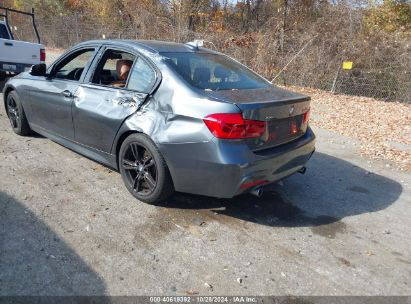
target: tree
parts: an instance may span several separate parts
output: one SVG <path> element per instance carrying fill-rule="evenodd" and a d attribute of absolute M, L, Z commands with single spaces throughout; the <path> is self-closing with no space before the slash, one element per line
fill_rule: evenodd
<path fill-rule="evenodd" d="M 404 0 L 384 0 L 381 5 L 372 5 L 372 7 L 364 19 L 364 22 L 367 29 L 372 31 L 375 30 L 381 30 L 389 33 L 396 32 L 411 32 L 411 5 L 408 1 Z"/>

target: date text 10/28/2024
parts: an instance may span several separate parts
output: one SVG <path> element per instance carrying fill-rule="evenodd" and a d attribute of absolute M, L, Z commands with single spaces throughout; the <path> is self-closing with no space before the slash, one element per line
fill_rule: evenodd
<path fill-rule="evenodd" d="M 150 303 L 256 303 L 257 301 L 256 297 L 244 296 L 231 296 L 229 297 L 221 296 L 167 296 L 161 296 L 157 297 L 150 297 L 149 299 Z"/>

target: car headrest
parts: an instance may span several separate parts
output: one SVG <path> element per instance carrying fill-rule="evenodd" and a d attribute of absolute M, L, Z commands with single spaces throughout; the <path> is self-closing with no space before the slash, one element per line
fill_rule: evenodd
<path fill-rule="evenodd" d="M 210 69 L 206 67 L 199 67 L 194 70 L 193 78 L 193 82 L 197 83 L 198 84 L 202 83 L 206 83 L 210 81 L 211 76 Z"/>
<path fill-rule="evenodd" d="M 223 66 L 219 65 L 220 66 L 216 66 L 214 70 L 214 75 L 217 79 L 218 78 L 224 79 L 229 77 L 230 75 L 230 74 Z"/>
<path fill-rule="evenodd" d="M 177 70 L 181 72 L 180 73 L 186 77 L 191 77 L 191 70 L 189 62 L 184 60 L 179 60 L 178 64 L 176 66 Z"/>
<path fill-rule="evenodd" d="M 131 60 L 117 60 L 116 65 L 116 69 L 120 80 L 126 80 L 129 72 L 133 63 Z"/>

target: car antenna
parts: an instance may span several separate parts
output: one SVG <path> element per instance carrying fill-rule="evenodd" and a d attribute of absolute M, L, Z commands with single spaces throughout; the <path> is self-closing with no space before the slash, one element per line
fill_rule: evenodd
<path fill-rule="evenodd" d="M 205 43 L 207 43 L 211 44 L 214 48 L 215 50 L 219 50 L 218 49 L 215 44 L 211 41 L 207 40 L 193 40 L 195 41 L 188 42 L 185 44 L 191 46 L 197 49 L 198 51 L 199 47 L 203 47 Z"/>
<path fill-rule="evenodd" d="M 204 40 L 200 40 L 196 39 L 197 40 L 191 41 L 186 43 L 186 45 L 188 45 L 197 49 L 197 50 L 204 45 Z"/>

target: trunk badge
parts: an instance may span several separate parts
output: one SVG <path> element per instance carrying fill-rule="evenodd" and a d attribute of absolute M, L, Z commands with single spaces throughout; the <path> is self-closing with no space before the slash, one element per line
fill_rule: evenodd
<path fill-rule="evenodd" d="M 289 110 L 289 115 L 291 116 L 293 114 L 294 110 L 294 106 L 291 106 Z"/>

